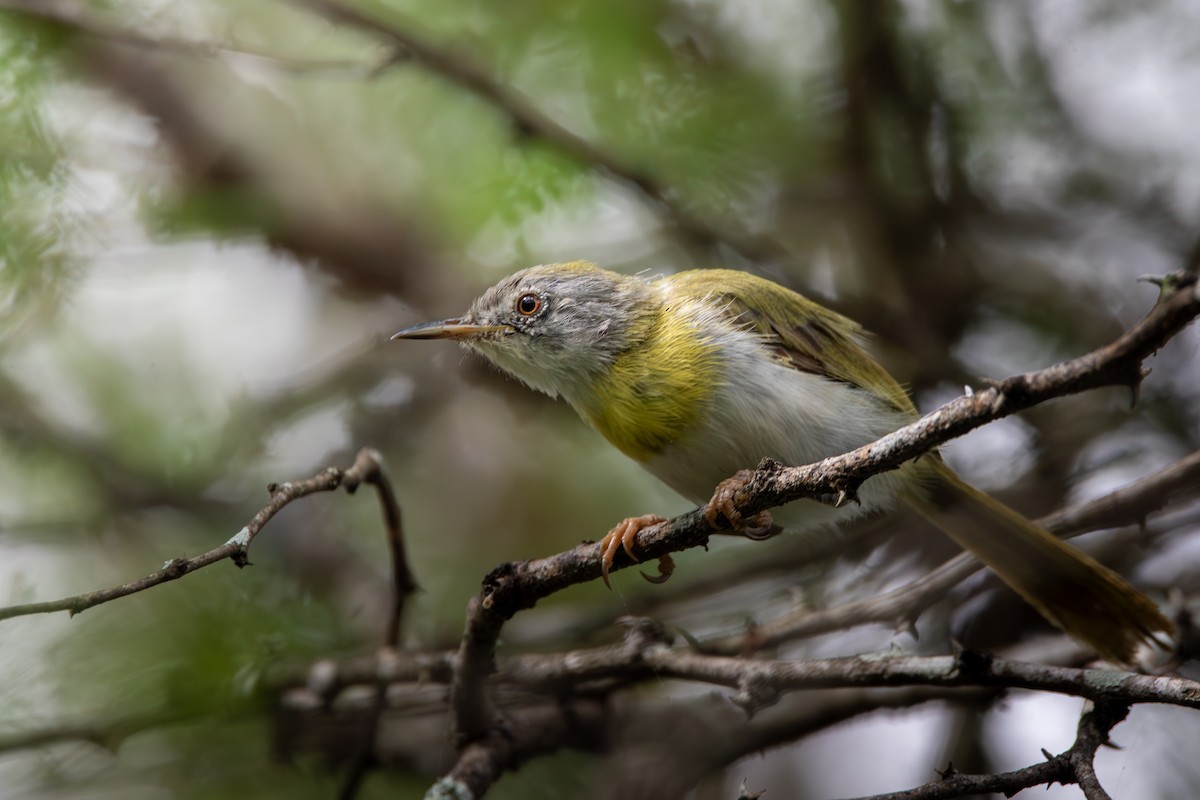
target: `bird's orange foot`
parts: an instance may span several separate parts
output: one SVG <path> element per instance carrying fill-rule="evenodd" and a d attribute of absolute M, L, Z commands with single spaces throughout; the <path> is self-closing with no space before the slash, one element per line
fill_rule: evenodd
<path fill-rule="evenodd" d="M 667 521 L 666 517 L 650 514 L 625 519 L 610 530 L 599 543 L 602 557 L 601 569 L 604 582 L 611 590 L 611 585 L 608 575 L 615 556 L 619 549 L 623 549 L 632 561 L 637 562 L 641 561 L 633 549 L 638 533 L 645 528 Z M 659 564 L 659 576 L 647 579 L 660 584 L 668 579 L 673 569 L 673 564 L 669 557 L 664 557 Z"/>
<path fill-rule="evenodd" d="M 770 538 L 774 523 L 770 513 L 766 511 L 759 512 L 750 518 L 744 518 L 736 508 L 734 501 L 737 492 L 745 487 L 752 479 L 755 473 L 751 470 L 740 470 L 733 476 L 718 484 L 712 497 L 703 509 L 703 514 L 710 527 L 717 529 L 720 525 L 720 517 L 724 516 L 734 533 L 753 540 L 761 540 Z"/>

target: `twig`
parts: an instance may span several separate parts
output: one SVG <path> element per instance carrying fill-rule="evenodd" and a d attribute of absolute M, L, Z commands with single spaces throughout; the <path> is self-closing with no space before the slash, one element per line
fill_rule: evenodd
<path fill-rule="evenodd" d="M 72 616 L 95 606 L 151 588 L 176 579 L 217 562 L 230 558 L 239 568 L 248 565 L 248 550 L 255 537 L 278 512 L 295 500 L 312 494 L 337 490 L 343 483 L 347 472 L 331 466 L 311 478 L 300 481 L 269 485 L 270 500 L 246 525 L 224 544 L 192 557 L 171 559 L 159 570 L 134 581 L 118 586 L 75 595 L 57 600 L 14 605 L 0 608 L 0 620 L 35 614 L 66 611 Z M 358 467 L 364 457 L 373 458 L 372 451 L 363 450 L 354 463 Z"/>
<path fill-rule="evenodd" d="M 752 481 L 734 499 L 743 516 L 794 500 L 852 491 L 871 475 L 891 469 L 969 430 L 1047 400 L 1107 385 L 1137 385 L 1143 379 L 1142 362 L 1200 314 L 1200 298 L 1194 277 L 1181 274 L 1169 277 L 1153 310 L 1113 343 L 1081 357 L 1042 370 L 1008 378 L 980 392 L 957 399 L 916 422 L 855 451 L 805 467 L 783 467 L 771 462 L 760 467 Z M 520 610 L 532 607 L 537 601 L 570 585 L 600 577 L 600 562 L 595 544 L 586 544 L 544 559 L 502 564 L 485 577 L 480 594 L 469 603 L 466 629 L 457 660 L 453 697 L 456 731 L 465 742 L 485 735 L 495 718 L 486 695 L 484 680 L 492 672 L 496 641 L 505 622 Z M 711 531 L 698 509 L 639 533 L 637 548 L 648 559 L 705 544 Z M 630 561 L 619 554 L 613 568 L 629 567 Z"/>
<path fill-rule="evenodd" d="M 393 487 L 384 469 L 382 456 L 372 448 L 363 448 L 352 466 L 343 473 L 343 485 L 347 492 L 353 495 L 361 483 L 367 483 L 375 488 L 384 521 L 391 562 L 392 584 L 392 606 L 384 637 L 384 647 L 395 648 L 399 645 L 402 619 L 406 601 L 419 587 L 412 573 L 407 557 L 400 510 Z"/>
<path fill-rule="evenodd" d="M 381 456 L 373 449 L 363 448 L 351 469 L 346 471 L 343 483 L 348 493 L 354 493 L 360 482 L 367 482 L 375 487 L 384 519 L 392 567 L 392 605 L 384 637 L 384 649 L 394 652 L 399 646 L 403 614 L 407 598 L 417 590 L 418 586 L 409 566 L 404 541 L 400 510 L 391 484 L 383 468 Z M 375 682 L 370 712 L 364 723 L 362 739 L 339 791 L 339 800 L 349 800 L 356 795 L 367 772 L 375 762 L 375 747 L 379 725 L 386 707 L 387 681 L 380 679 Z"/>
<path fill-rule="evenodd" d="M 951 765 L 942 775 L 941 780 L 907 791 L 862 797 L 856 800 L 944 800 L 995 793 L 1011 796 L 1024 789 L 1045 784 L 1078 784 L 1087 800 L 1112 800 L 1096 779 L 1093 763 L 1097 749 L 1107 743 L 1110 730 L 1126 718 L 1128 705 L 1104 701 L 1082 715 L 1077 730 L 1077 738 L 1070 749 L 1054 757 L 1048 755 L 1046 762 L 1007 773 L 980 775 L 958 774 Z"/>
<path fill-rule="evenodd" d="M 35 730 L 8 733 L 0 737 L 0 754 L 18 750 L 38 748 L 69 741 L 83 741 L 114 750 L 129 736 L 148 729 L 181 722 L 189 718 L 179 714 L 163 713 L 153 713 L 97 722 L 61 723 L 55 726 Z"/>

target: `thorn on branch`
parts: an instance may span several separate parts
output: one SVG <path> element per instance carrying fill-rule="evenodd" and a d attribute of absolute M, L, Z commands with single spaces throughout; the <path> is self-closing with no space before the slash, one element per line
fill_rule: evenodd
<path fill-rule="evenodd" d="M 919 633 L 916 626 L 914 617 L 910 616 L 906 616 L 897 620 L 894 631 L 894 635 L 910 635 L 915 641 L 919 641 Z"/>
<path fill-rule="evenodd" d="M 960 774 L 958 770 L 954 767 L 953 762 L 949 762 L 945 770 L 935 770 L 939 777 L 939 779 L 945 781 L 954 778 Z M 1044 749 L 1042 753 L 1046 753 Z"/>
<path fill-rule="evenodd" d="M 857 487 L 844 487 L 839 489 L 834 502 L 834 508 L 841 508 L 852 502 L 856 505 L 861 505 L 861 501 L 857 493 Z"/>
<path fill-rule="evenodd" d="M 739 786 L 737 800 L 758 800 L 765 795 L 766 790 L 752 791 L 748 786 L 748 779 L 743 778 Z"/>
<path fill-rule="evenodd" d="M 781 696 L 779 689 L 762 676 L 752 671 L 745 675 L 739 683 L 738 691 L 733 698 L 733 703 L 743 709 L 748 719 L 752 719 L 758 712 L 778 702 Z"/>

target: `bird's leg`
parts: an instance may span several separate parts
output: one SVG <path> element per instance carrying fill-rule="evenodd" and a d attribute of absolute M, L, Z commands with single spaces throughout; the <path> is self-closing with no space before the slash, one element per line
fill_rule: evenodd
<path fill-rule="evenodd" d="M 747 519 L 737 510 L 734 502 L 737 492 L 747 486 L 755 475 L 753 470 L 739 470 L 736 474 L 718 484 L 712 497 L 703 509 L 704 518 L 712 528 L 717 529 L 720 525 L 720 516 L 724 516 L 734 533 L 753 540 L 761 540 L 770 538 L 774 524 L 770 512 L 762 511 Z"/>
<path fill-rule="evenodd" d="M 632 561 L 637 562 L 641 560 L 633 550 L 638 533 L 645 528 L 667 521 L 667 518 L 657 515 L 649 514 L 636 517 L 627 518 L 611 529 L 599 543 L 602 556 L 601 570 L 604 582 L 611 590 L 611 585 L 608 575 L 618 549 L 623 549 Z M 673 564 L 669 556 L 664 556 L 659 563 L 659 573 L 657 577 L 642 576 L 654 583 L 664 583 L 670 576 L 673 570 Z"/>

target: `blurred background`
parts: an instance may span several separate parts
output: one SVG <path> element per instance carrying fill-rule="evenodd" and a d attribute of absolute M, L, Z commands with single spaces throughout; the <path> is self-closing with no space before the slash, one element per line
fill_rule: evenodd
<path fill-rule="evenodd" d="M 370 445 L 384 454 L 403 509 L 410 558 L 421 587 L 403 626 L 407 648 L 454 647 L 481 577 L 498 562 L 549 555 L 601 535 L 623 516 L 689 509 L 556 404 L 507 381 L 446 343 L 388 343 L 401 326 L 456 314 L 498 277 L 532 264 L 585 258 L 631 274 L 728 265 L 765 275 L 825 302 L 873 330 L 878 354 L 928 412 L 972 382 L 1044 366 L 1107 343 L 1151 307 L 1156 290 L 1135 278 L 1179 269 L 1193 246 L 1200 217 L 1200 8 L 1193 2 L 762 0 L 343 0 L 0 2 L 0 605 L 49 599 L 123 582 L 226 541 L 267 501 L 266 484 L 308 477 Z M 323 494 L 292 504 L 255 541 L 249 570 L 224 563 L 77 616 L 31 616 L 0 622 L 0 797 L 332 797 L 339 777 L 319 731 L 279 735 L 277 670 L 370 652 L 380 643 L 389 600 L 386 544 L 373 497 Z M 618 639 L 617 616 L 646 612 L 696 636 L 732 630 L 803 605 L 828 606 L 902 584 L 955 552 L 940 537 L 903 519 L 846 532 L 844 553 L 819 559 L 784 542 L 726 542 L 678 556 L 679 574 L 661 589 L 623 571 L 611 593 L 597 583 L 574 587 L 513 620 L 504 648 L 560 649 Z M 1133 411 L 1126 391 L 1106 390 L 1055 402 L 976 432 L 946 449 L 951 462 L 973 481 L 1033 516 L 1109 491 L 1195 452 L 1200 440 L 1200 366 L 1194 330 L 1163 349 Z M 861 718 L 705 779 L 697 797 L 733 797 L 743 776 L 770 798 L 847 796 L 919 785 L 952 758 L 959 770 L 1016 769 L 1071 744 L 1079 701 L 1016 694 L 1001 703 L 942 704 Z M 1055 637 L 1012 597 L 979 576 L 920 619 L 921 639 L 877 625 L 796 643 L 776 655 L 841 655 L 897 646 L 916 653 L 949 653 L 951 638 L 1008 653 Z M 1099 766 L 1114 794 L 1148 800 L 1200 795 L 1200 766 L 1178 746 L 1200 734 L 1194 713 L 1137 707 Z M 1200 589 L 1200 508 L 1183 504 L 1150 519 L 1146 532 L 1108 531 L 1087 538 L 1152 594 Z M 424 724 L 432 762 L 398 757 L 364 786 L 361 797 L 419 797 L 453 752 L 439 694 L 392 719 L 394 726 Z M 601 758 L 570 753 L 535 762 L 497 785 L 492 797 L 576 797 L 604 775 Z M 1038 797 L 1080 797 L 1058 786 Z"/>

